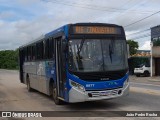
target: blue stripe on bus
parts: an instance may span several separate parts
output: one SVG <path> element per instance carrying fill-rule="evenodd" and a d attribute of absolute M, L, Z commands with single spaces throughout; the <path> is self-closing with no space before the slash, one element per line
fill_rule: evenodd
<path fill-rule="evenodd" d="M 69 32 L 68 34 L 69 28 L 68 27 L 70 26 L 67 25 L 65 25 L 57 29 L 46 34 L 45 33 L 45 37 L 49 37 L 54 35 L 55 34 L 60 32 L 64 32 L 65 34 L 65 38 L 69 38 L 68 37 Z"/>
<path fill-rule="evenodd" d="M 57 29 L 46 34 L 45 33 L 45 37 L 49 37 L 54 35 L 55 34 L 60 32 L 64 32 L 64 27 L 64 26 Z"/>
<path fill-rule="evenodd" d="M 98 80 L 101 82 L 93 82 L 89 81 L 89 82 L 82 80 L 77 77 L 76 77 L 73 75 L 69 73 L 67 73 L 68 77 L 68 81 L 70 79 L 84 86 L 85 90 L 98 90 L 113 89 L 123 87 L 123 85 L 126 79 L 128 79 L 128 74 L 127 74 L 122 78 L 118 80 L 114 80 L 104 81 Z M 68 86 L 69 91 L 71 88 L 71 86 Z"/>
<path fill-rule="evenodd" d="M 65 26 L 64 27 L 64 31 L 66 39 L 68 38 L 68 36 L 69 32 L 68 34 L 69 28 L 68 27 L 70 26 L 67 25 Z"/>

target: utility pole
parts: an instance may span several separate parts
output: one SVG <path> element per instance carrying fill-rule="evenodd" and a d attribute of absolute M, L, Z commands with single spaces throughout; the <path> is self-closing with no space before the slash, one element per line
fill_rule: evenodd
<path fill-rule="evenodd" d="M 150 67 L 151 71 L 150 69 L 151 73 L 150 75 L 152 78 L 153 74 L 153 66 L 152 68 L 153 64 L 153 57 L 152 53 L 153 43 L 152 40 L 150 44 L 151 50 L 151 56 L 150 60 L 151 58 L 150 63 L 151 69 Z"/>

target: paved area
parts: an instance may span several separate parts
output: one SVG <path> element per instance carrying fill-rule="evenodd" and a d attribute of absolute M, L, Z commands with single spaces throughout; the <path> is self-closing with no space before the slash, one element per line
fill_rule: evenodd
<path fill-rule="evenodd" d="M 131 85 L 130 91 L 130 95 L 128 96 L 117 99 L 105 100 L 92 102 L 88 102 L 71 104 L 60 105 L 60 106 L 54 104 L 53 100 L 49 97 L 41 93 L 34 91 L 36 92 L 30 92 L 30 94 L 27 90 L 26 85 L 20 83 L 19 79 L 19 75 L 18 71 L 2 70 L 0 70 L 0 111 L 73 111 L 72 114 L 74 114 L 74 111 L 84 111 L 84 113 L 82 112 L 80 116 L 84 116 L 85 111 L 160 111 L 160 95 L 159 88 L 160 86 L 157 84 L 152 84 L 154 82 L 144 83 L 142 82 L 146 80 L 145 79 L 141 77 L 137 78 L 133 76 L 130 77 Z M 136 118 L 132 117 L 127 118 L 121 117 L 111 117 L 107 118 L 103 117 L 74 117 L 70 118 L 70 117 L 63 118 L 57 117 L 59 118 L 37 118 L 37 120 L 53 119 L 56 120 L 64 119 L 67 120 L 103 120 L 107 119 L 112 120 L 114 119 L 119 120 L 147 120 L 145 119 L 152 120 L 156 120 L 160 119 L 160 118 L 152 118 L 154 117 L 146 118 L 140 117 Z M 25 118 L 22 120 L 26 120 L 30 118 Z M 149 81 L 149 78 L 147 78 L 147 81 Z M 5 119 L 3 118 L 3 120 L 7 120 Z M 32 118 L 33 120 L 36 118 Z M 16 119 L 12 119 L 10 120 L 14 120 Z M 154 87 L 156 85 L 155 89 Z"/>
<path fill-rule="evenodd" d="M 130 75 L 130 82 L 143 83 L 149 84 L 160 85 L 160 76 L 154 77 L 156 76 L 152 77 L 146 77 L 140 76 L 142 77 L 137 77 L 134 75 Z"/>

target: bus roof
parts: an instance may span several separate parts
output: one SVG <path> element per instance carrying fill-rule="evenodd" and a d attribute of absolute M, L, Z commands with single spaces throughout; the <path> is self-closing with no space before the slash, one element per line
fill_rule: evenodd
<path fill-rule="evenodd" d="M 65 26 L 68 26 L 66 25 L 63 26 L 57 29 L 43 35 L 42 35 L 39 37 L 21 46 L 18 48 L 22 48 L 29 45 L 34 44 L 32 43 L 40 41 L 45 38 L 49 38 L 51 36 L 60 32 L 64 32 L 64 30 Z"/>
<path fill-rule="evenodd" d="M 119 27 L 123 27 L 115 24 L 103 23 L 76 23 L 74 24 L 67 24 L 52 31 L 43 35 L 42 35 L 36 39 L 33 40 L 19 47 L 20 48 L 22 48 L 29 45 L 33 44 L 35 42 L 41 41 L 42 39 L 51 37 L 52 36 L 60 32 L 64 32 L 66 36 L 68 33 L 68 26 L 72 25 L 75 26 L 73 25 L 82 26 L 80 25 L 87 26 L 91 26 L 89 25 L 94 26 L 108 26 Z"/>

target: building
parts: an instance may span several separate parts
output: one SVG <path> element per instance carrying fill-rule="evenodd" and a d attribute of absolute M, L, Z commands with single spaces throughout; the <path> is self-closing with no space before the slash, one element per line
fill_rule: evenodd
<path fill-rule="evenodd" d="M 131 56 L 134 57 L 150 57 L 151 55 L 151 51 L 149 50 L 137 50 L 137 53 Z"/>
<path fill-rule="evenodd" d="M 160 25 L 158 26 L 152 27 L 151 30 L 151 76 L 160 76 Z"/>

